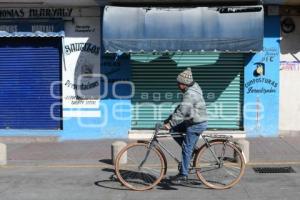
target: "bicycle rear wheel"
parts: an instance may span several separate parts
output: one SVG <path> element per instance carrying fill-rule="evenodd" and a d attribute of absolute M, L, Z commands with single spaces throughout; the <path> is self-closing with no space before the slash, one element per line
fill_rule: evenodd
<path fill-rule="evenodd" d="M 147 146 L 149 145 L 142 143 L 135 143 L 127 146 L 119 153 L 116 159 L 115 168 L 116 174 L 119 181 L 127 187 L 134 190 L 140 191 L 147 190 L 152 188 L 160 182 L 164 175 L 165 168 L 164 159 L 159 151 L 155 148 L 148 149 Z"/>
<path fill-rule="evenodd" d="M 244 158 L 241 152 L 237 147 L 237 146 L 233 144 L 226 141 L 212 141 L 208 144 L 211 144 L 209 149 L 206 144 L 199 152 L 197 156 L 194 164 L 196 168 L 196 173 L 199 179 L 208 187 L 215 189 L 226 189 L 232 187 L 239 182 L 244 173 L 245 167 L 245 163 Z M 213 152 L 218 159 L 222 161 L 219 165 L 216 158 L 214 157 Z"/>

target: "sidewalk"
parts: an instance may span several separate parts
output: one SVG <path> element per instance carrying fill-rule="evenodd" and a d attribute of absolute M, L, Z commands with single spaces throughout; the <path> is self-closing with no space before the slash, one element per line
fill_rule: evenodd
<path fill-rule="evenodd" d="M 70 141 L 47 143 L 14 144 L 7 144 L 8 166 L 72 166 L 76 167 L 85 166 L 89 166 L 100 167 L 106 165 L 110 165 L 111 153 L 111 143 L 116 140 L 95 140 L 93 141 Z M 269 165 L 300 164 L 300 135 L 299 137 L 269 138 L 246 138 L 250 143 L 250 160 L 249 165 Z M 180 157 L 180 147 L 170 138 L 162 139 L 163 143 L 178 156 Z"/>

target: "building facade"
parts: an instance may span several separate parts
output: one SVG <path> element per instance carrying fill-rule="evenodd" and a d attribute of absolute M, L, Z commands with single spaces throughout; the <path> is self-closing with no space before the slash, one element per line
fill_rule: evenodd
<path fill-rule="evenodd" d="M 228 132 L 236 134 L 241 134 L 248 137 L 265 136 L 278 136 L 279 104 L 280 21 L 279 14 L 269 14 L 262 9 L 261 13 L 257 12 L 258 7 L 241 6 L 243 7 L 225 7 L 225 9 L 207 8 L 207 13 L 203 10 L 194 11 L 203 14 L 203 18 L 192 14 L 194 9 L 187 10 L 191 18 L 185 17 L 184 12 L 181 16 L 183 30 L 176 29 L 176 10 L 170 8 L 155 10 L 147 9 L 145 16 L 137 17 L 145 22 L 142 28 L 135 24 L 129 23 L 130 31 L 118 28 L 118 18 L 126 19 L 137 18 L 134 14 L 125 17 L 117 14 L 110 15 L 108 6 L 104 12 L 103 38 L 104 50 L 116 53 L 110 55 L 114 61 L 119 58 L 119 69 L 128 69 L 131 73 L 125 74 L 121 70 L 108 78 L 111 82 L 126 81 L 131 80 L 134 84 L 134 95 L 129 99 L 118 99 L 111 97 L 105 101 L 114 102 L 128 101 L 124 109 L 128 116 L 127 128 L 134 136 L 147 132 L 143 129 L 149 129 L 154 126 L 155 122 L 165 119 L 176 106 L 180 99 L 175 81 L 177 73 L 185 67 L 191 67 L 196 80 L 203 89 L 209 112 L 209 130 Z M 234 35 L 235 39 L 241 37 L 246 40 L 249 33 L 253 32 L 261 48 L 257 50 L 247 43 L 245 50 L 233 39 L 229 45 L 221 33 Z M 185 34 L 186 29 L 192 36 L 187 37 L 195 46 L 183 42 L 179 45 L 175 38 L 185 40 L 179 37 Z M 252 13 L 257 21 L 259 14 L 263 15 L 263 20 L 254 22 L 250 20 Z M 216 9 L 224 21 L 218 19 L 211 10 Z M 121 13 L 142 13 L 142 10 L 133 11 L 129 9 Z M 144 35 L 135 35 L 134 29 L 145 31 Z M 247 20 L 242 22 L 243 12 L 247 13 Z M 102 65 L 103 74 L 110 66 Z M 112 119 L 111 123 L 119 124 L 120 120 Z M 199 23 L 192 25 L 193 19 L 197 19 Z M 165 45 L 165 38 L 173 43 Z M 193 41 L 195 35 L 202 39 Z M 252 30 L 243 29 L 243 24 Z M 209 40 L 211 38 L 224 40 L 215 41 Z M 154 20 L 165 18 L 163 22 Z M 168 13 L 172 16 L 168 22 Z M 140 39 L 149 43 L 140 43 Z M 214 27 L 213 24 L 217 21 L 218 25 Z M 204 27 L 197 27 L 200 23 Z M 132 67 L 127 67 L 129 62 Z M 224 48 L 219 44 L 225 44 Z M 119 54 L 125 52 L 125 56 Z M 104 56 L 104 60 L 110 59 Z M 199 34 L 197 30 L 203 31 Z"/>
<path fill-rule="evenodd" d="M 296 31 L 283 38 L 280 6 L 259 5 L 259 1 L 195 1 L 191 4 L 186 4 L 182 1 L 158 3 L 157 1 L 130 1 L 121 3 L 117 1 L 88 1 L 83 5 L 70 2 L 51 4 L 47 1 L 42 5 L 15 4 L 2 6 L 0 10 L 0 41 L 1 98 L 0 132 L 1 136 L 57 136 L 60 140 L 79 139 L 128 138 L 128 134 L 140 135 L 153 128 L 155 123 L 164 120 L 180 101 L 181 96 L 176 87 L 176 74 L 187 67 L 191 67 L 196 81 L 202 86 L 208 107 L 210 130 L 234 133 L 249 137 L 264 136 L 278 136 L 281 130 L 297 130 L 297 123 L 286 123 L 288 109 L 282 107 L 282 102 L 290 102 L 282 92 L 293 92 L 286 89 L 292 82 L 289 67 L 297 62 L 291 53 L 284 54 L 283 49 L 294 52 L 293 41 L 297 36 Z M 145 28 L 151 32 L 140 29 L 142 24 L 149 24 Z M 109 12 L 110 9 L 119 9 L 120 12 Z M 234 36 L 229 41 L 226 34 Z M 242 16 L 251 16 L 248 20 Z M 182 20 L 179 16 L 184 16 L 186 20 Z M 207 39 L 201 42 L 198 38 Z M 298 101 L 294 98 L 295 107 Z M 297 17 L 292 16 L 295 23 Z M 148 40 L 147 44 L 140 42 Z"/>

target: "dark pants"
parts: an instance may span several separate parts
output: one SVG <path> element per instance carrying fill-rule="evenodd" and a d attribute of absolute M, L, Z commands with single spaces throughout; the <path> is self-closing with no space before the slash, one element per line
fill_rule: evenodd
<path fill-rule="evenodd" d="M 171 132 L 187 133 L 186 134 L 186 135 L 182 137 L 173 137 L 176 142 L 182 147 L 182 165 L 181 169 L 180 174 L 187 176 L 188 174 L 189 169 L 189 165 L 194 148 L 199 138 L 200 134 L 202 134 L 202 132 L 206 130 L 207 126 L 207 122 L 198 123 L 196 124 L 191 124 L 187 123 L 183 122 L 185 123 L 180 124 L 177 126 L 172 128 Z"/>

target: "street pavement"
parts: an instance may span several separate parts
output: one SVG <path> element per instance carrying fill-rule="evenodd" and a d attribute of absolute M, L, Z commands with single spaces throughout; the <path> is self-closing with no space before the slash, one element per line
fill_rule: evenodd
<path fill-rule="evenodd" d="M 112 174 L 112 167 L 108 166 L 103 168 L 91 167 L 70 168 L 54 167 L 50 168 L 44 167 L 24 167 L 4 168 L 0 169 L 0 198 L 4 200 L 141 200 L 139 199 L 148 200 L 193 200 L 197 199 L 210 200 L 298 200 L 300 195 L 300 166 L 292 166 L 299 173 L 287 174 L 256 174 L 249 166 L 244 176 L 238 184 L 231 189 L 223 190 L 218 190 L 208 189 L 196 180 L 193 184 L 183 185 L 177 185 L 161 184 L 149 191 L 139 192 L 131 191 L 125 188 L 117 182 L 109 179 Z"/>
<path fill-rule="evenodd" d="M 0 168 L 0 199 L 7 200 L 103 200 L 110 200 L 160 199 L 158 200 L 177 199 L 203 199 L 208 200 L 213 199 L 236 200 L 265 200 L 269 199 L 280 200 L 298 200 L 300 195 L 300 137 L 287 137 L 281 138 L 253 138 L 247 139 L 250 143 L 250 162 L 247 166 L 245 174 L 239 183 L 231 189 L 223 190 L 216 190 L 208 189 L 199 182 L 193 176 L 191 177 L 192 183 L 185 185 L 172 185 L 163 183 L 151 190 L 143 192 L 136 192 L 128 190 L 117 182 L 110 179 L 113 174 L 113 166 L 110 161 L 111 157 L 111 144 L 114 140 L 82 141 L 68 141 L 52 143 L 11 144 L 7 144 L 8 152 L 8 165 Z M 292 166 L 296 173 L 259 174 L 254 172 L 253 166 Z M 180 156 L 180 149 L 174 141 L 170 139 L 162 139 L 163 143 L 178 156 Z M 167 176 L 177 174 L 175 169 L 169 169 Z"/>

